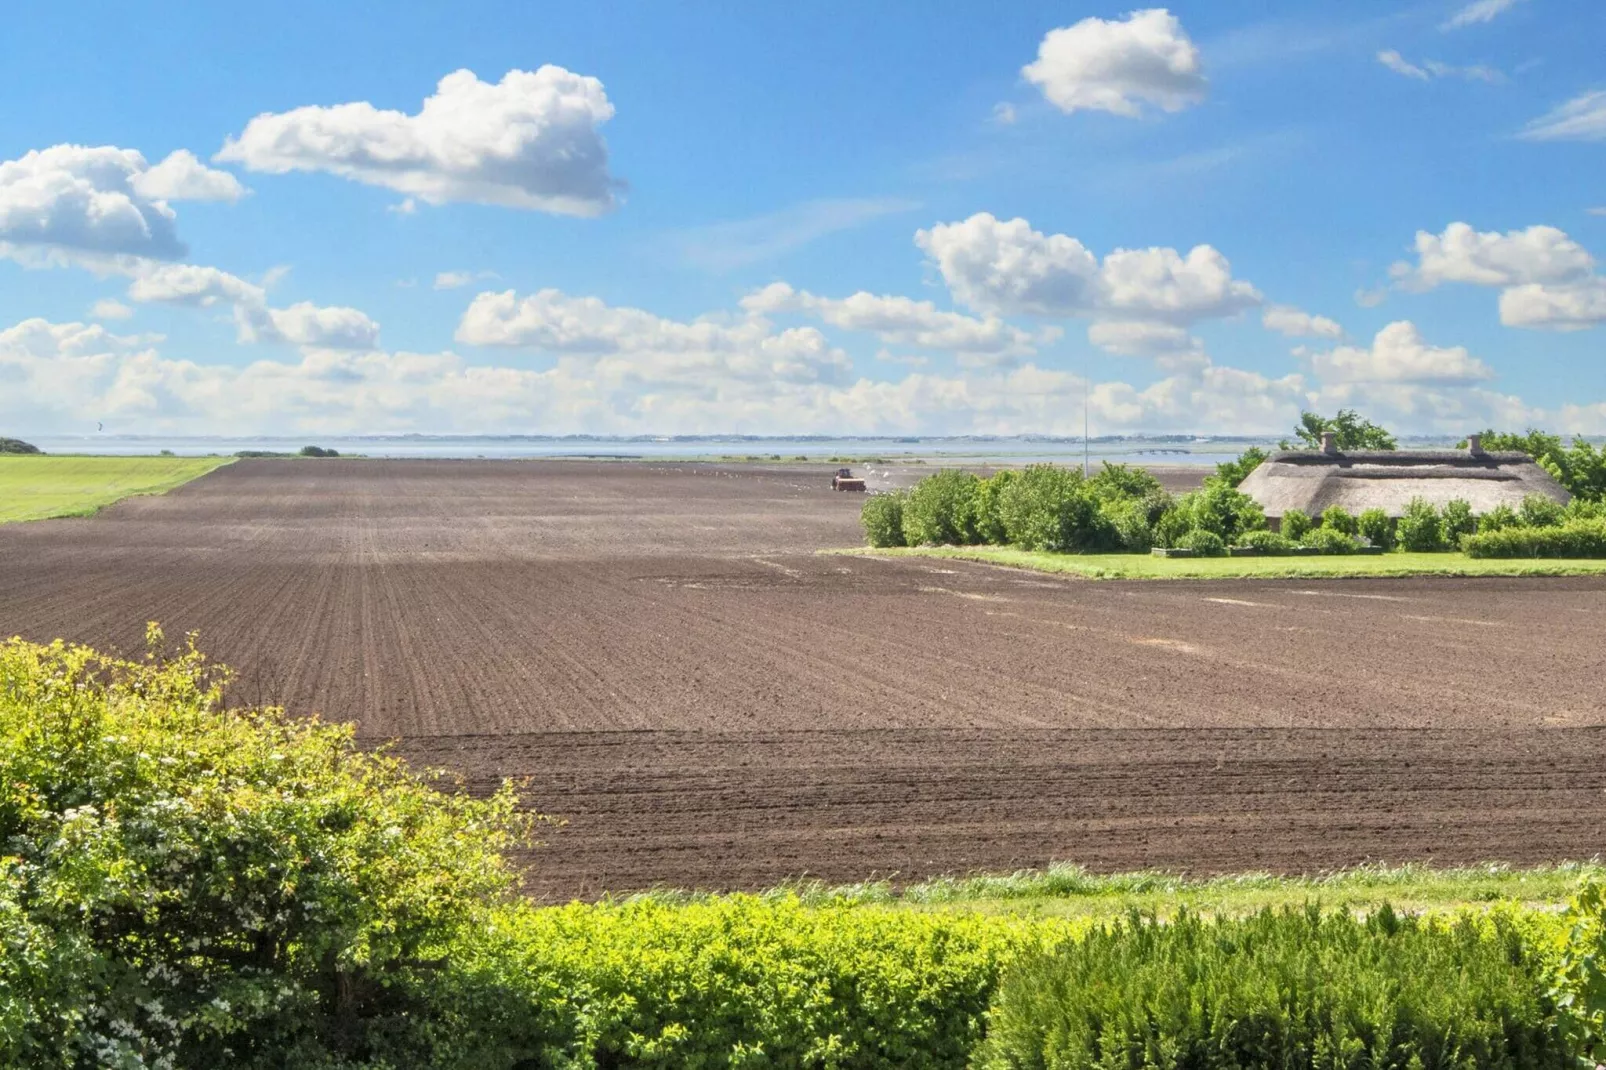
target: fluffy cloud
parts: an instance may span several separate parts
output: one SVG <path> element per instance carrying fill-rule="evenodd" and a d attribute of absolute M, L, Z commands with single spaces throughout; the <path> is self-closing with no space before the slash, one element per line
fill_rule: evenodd
<path fill-rule="evenodd" d="M 1063 111 L 1098 110 L 1129 117 L 1138 117 L 1146 104 L 1174 113 L 1203 100 L 1206 90 L 1198 50 L 1175 17 L 1162 8 L 1132 12 L 1123 22 L 1089 17 L 1069 27 L 1050 30 L 1040 42 L 1037 60 L 1022 69 L 1023 76 L 1039 88 L 1047 99 Z"/>
<path fill-rule="evenodd" d="M 49 253 L 176 258 L 186 250 L 177 237 L 174 211 L 163 201 L 143 196 L 134 187 L 132 179 L 147 170 L 144 156 L 133 150 L 60 145 L 0 163 L 0 245 L 40 248 Z"/>
<path fill-rule="evenodd" d="M 1566 233 L 1554 227 L 1540 226 L 1506 232 L 1479 232 L 1466 223 L 1450 224 L 1441 235 L 1418 231 L 1416 238 L 1417 264 L 1397 263 L 1390 271 L 1400 285 L 1412 289 L 1430 289 L 1445 283 L 1462 283 L 1501 288 L 1500 308 L 1501 322 L 1507 326 L 1539 329 L 1580 330 L 1606 321 L 1606 279 L 1594 273 L 1595 259 Z"/>
<path fill-rule="evenodd" d="M 1343 328 L 1334 320 L 1318 315 L 1314 315 L 1292 306 L 1273 305 L 1266 308 L 1262 315 L 1262 325 L 1268 330 L 1272 330 L 1289 337 L 1314 337 L 1335 339 L 1342 338 L 1344 334 Z"/>
<path fill-rule="evenodd" d="M 371 349 L 377 346 L 379 325 L 359 310 L 345 307 L 321 307 L 305 301 L 280 310 L 269 307 L 266 289 L 215 267 L 177 264 L 165 264 L 145 266 L 132 281 L 127 295 L 139 303 L 158 303 L 197 308 L 232 307 L 240 342 L 285 342 L 302 346 L 347 349 Z"/>
<path fill-rule="evenodd" d="M 511 70 L 496 84 L 485 83 L 466 69 L 445 76 L 415 115 L 379 109 L 366 102 L 307 107 L 255 117 L 238 137 L 228 139 L 216 158 L 268 173 L 324 172 L 397 191 L 427 203 L 470 202 L 580 216 L 597 216 L 615 207 L 618 184 L 609 173 L 607 149 L 598 128 L 615 114 L 600 81 L 548 64 L 535 71 Z"/>
<path fill-rule="evenodd" d="M 775 283 L 742 299 L 742 307 L 752 314 L 799 313 L 815 315 L 830 325 L 848 330 L 873 332 L 884 343 L 956 352 L 962 363 L 985 363 L 1034 354 L 1038 344 L 1055 340 L 1061 334 L 1057 328 L 1048 328 L 1035 334 L 1007 324 L 993 315 L 980 319 L 937 309 L 933 303 L 900 296 L 883 296 L 861 291 L 842 299 L 830 299 L 794 289 L 786 283 Z"/>
<path fill-rule="evenodd" d="M 432 354 L 306 350 L 296 359 L 235 366 L 168 359 L 138 340 L 117 338 L 100 328 L 34 321 L 0 333 L 0 383 L 22 382 L 23 390 L 0 390 L 0 416 L 26 430 L 77 425 L 96 418 L 119 430 L 234 434 L 290 430 L 325 433 L 392 430 L 499 431 L 549 430 L 600 433 L 938 433 L 1017 434 L 1024 430 L 1063 434 L 1079 433 L 1086 381 L 1069 373 L 1029 365 L 944 376 L 915 372 L 893 382 L 778 375 L 767 364 L 728 374 L 743 354 L 701 352 L 568 354 L 546 370 L 471 363 L 452 353 Z M 1118 382 L 1094 384 L 1088 398 L 1095 427 L 1100 432 L 1191 429 L 1210 431 L 1276 430 L 1291 422 L 1307 399 L 1299 375 L 1274 379 L 1234 369 L 1207 367 L 1178 373 L 1144 388 Z"/>
<path fill-rule="evenodd" d="M 249 191 L 230 173 L 206 167 L 194 154 L 186 150 L 177 150 L 150 169 L 132 176 L 130 184 L 137 194 L 154 201 L 216 201 L 235 202 Z"/>
<path fill-rule="evenodd" d="M 1462 386 L 1492 379 L 1493 373 L 1487 365 L 1470 355 L 1464 347 L 1434 347 L 1425 342 L 1416 326 L 1407 320 L 1389 324 L 1377 333 L 1370 347 L 1342 346 L 1310 356 L 1312 370 L 1325 383 L 1399 383 L 1447 386 Z"/>
<path fill-rule="evenodd" d="M 124 320 L 132 317 L 133 310 L 119 301 L 108 298 L 97 300 L 92 306 L 90 312 L 91 317 L 98 320 Z"/>
<path fill-rule="evenodd" d="M 1185 367 L 1209 364 L 1201 341 L 1183 328 L 1169 324 L 1144 321 L 1098 321 L 1088 327 L 1088 341 L 1108 352 L 1122 355 L 1154 358 L 1165 367 Z"/>
<path fill-rule="evenodd" d="M 1527 125 L 1522 136 L 1534 140 L 1606 140 L 1606 89 L 1583 93 Z"/>

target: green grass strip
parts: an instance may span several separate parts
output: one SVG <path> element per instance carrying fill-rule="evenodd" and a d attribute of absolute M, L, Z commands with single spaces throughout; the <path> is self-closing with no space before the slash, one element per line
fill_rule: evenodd
<path fill-rule="evenodd" d="M 0 523 L 89 515 L 128 496 L 163 494 L 229 462 L 230 458 L 31 456 L 0 456 Z"/>
<path fill-rule="evenodd" d="M 1308 578 L 1447 575 L 1451 576 L 1560 576 L 1606 574 L 1606 559 L 1472 559 L 1461 553 L 1403 553 L 1293 557 L 1164 558 L 1134 554 L 1062 554 L 1028 551 L 1010 547 L 980 546 L 975 547 L 857 548 L 825 552 L 866 556 L 947 558 L 1101 580 L 1172 580 Z"/>

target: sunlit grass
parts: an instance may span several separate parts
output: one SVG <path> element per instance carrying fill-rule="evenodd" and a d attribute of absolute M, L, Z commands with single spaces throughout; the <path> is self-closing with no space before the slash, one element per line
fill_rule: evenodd
<path fill-rule="evenodd" d="M 229 458 L 27 456 L 0 456 L 0 523 L 88 515 L 128 496 L 164 493 L 228 463 Z"/>

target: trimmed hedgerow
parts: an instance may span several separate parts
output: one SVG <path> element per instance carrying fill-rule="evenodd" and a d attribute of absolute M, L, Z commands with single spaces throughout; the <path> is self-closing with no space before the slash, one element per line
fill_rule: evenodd
<path fill-rule="evenodd" d="M 1339 555 L 1355 553 L 1358 547 L 1354 537 L 1338 529 L 1324 526 L 1308 532 L 1302 540 L 1301 545 L 1328 555 Z"/>
<path fill-rule="evenodd" d="M 1470 558 L 1606 558 L 1606 520 L 1575 520 L 1556 526 L 1534 527 L 1506 527 L 1463 536 L 1461 547 Z"/>
<path fill-rule="evenodd" d="M 1198 556 L 1205 557 L 1225 556 L 1227 552 L 1227 544 L 1221 536 L 1213 531 L 1196 528 L 1183 535 L 1175 544 L 1180 548 L 1190 550 Z"/>
<path fill-rule="evenodd" d="M 1291 553 L 1296 545 L 1291 539 L 1277 532 L 1265 531 L 1253 531 L 1245 534 L 1238 540 L 1238 545 L 1266 555 L 1286 555 Z"/>
<path fill-rule="evenodd" d="M 1517 926 L 1500 916 L 1449 922 L 1398 915 L 1385 907 L 1359 923 L 1344 912 L 1323 913 L 1316 909 L 1267 911 L 1248 919 L 1208 922 L 1188 912 L 1167 923 L 1136 915 L 1055 951 L 1026 956 L 1007 974 L 989 1020 L 989 1035 L 974 1064 L 982 1070 L 1121 1067 L 1262 1068 L 1309 1067 L 1385 1070 L 1531 1070 L 1576 1066 L 1557 1033 L 1554 1004 L 1545 993 L 1547 965 L 1525 943 Z"/>

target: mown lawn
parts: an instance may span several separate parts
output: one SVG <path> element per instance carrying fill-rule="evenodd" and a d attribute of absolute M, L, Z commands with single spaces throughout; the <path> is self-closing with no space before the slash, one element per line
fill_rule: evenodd
<path fill-rule="evenodd" d="M 1098 579 L 1211 579 L 1348 577 L 1429 575 L 1484 576 L 1574 575 L 1606 573 L 1606 559 L 1474 559 L 1460 553 L 1393 553 L 1378 555 L 1343 555 L 1308 557 L 1234 557 L 1179 559 L 1132 554 L 1062 554 L 1027 551 L 1010 547 L 980 546 L 873 549 L 863 548 L 833 552 L 879 556 L 911 556 L 955 559 Z"/>
<path fill-rule="evenodd" d="M 29 456 L 0 456 L 0 523 L 87 515 L 129 496 L 165 493 L 229 462 L 230 458 Z"/>

